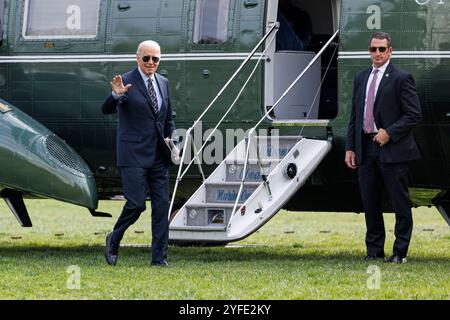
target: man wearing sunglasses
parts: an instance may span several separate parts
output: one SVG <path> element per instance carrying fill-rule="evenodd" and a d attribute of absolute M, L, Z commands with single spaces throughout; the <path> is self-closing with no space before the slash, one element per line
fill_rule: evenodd
<path fill-rule="evenodd" d="M 127 228 L 135 222 L 146 208 L 147 191 L 149 192 L 152 210 L 152 249 L 151 264 L 158 266 L 167 266 L 168 232 L 168 167 L 171 162 L 171 153 L 166 144 L 166 140 L 173 135 L 175 130 L 168 88 L 168 80 L 162 76 L 156 73 L 159 65 L 161 53 L 159 44 L 151 40 L 140 43 L 136 54 L 137 68 L 126 73 L 122 76 L 116 74 L 111 81 L 112 93 L 103 104 L 102 109 L 104 114 L 118 113 L 117 148 L 117 164 L 121 171 L 123 190 L 126 203 L 111 233 L 106 236 L 105 256 L 107 263 L 114 266 L 117 262 L 119 245 Z"/>
<path fill-rule="evenodd" d="M 405 263 L 413 226 L 411 206 L 408 190 L 408 162 L 420 158 L 419 151 L 413 136 L 412 129 L 421 119 L 421 109 L 413 75 L 393 65 L 390 61 L 392 51 L 390 35 L 381 31 L 373 34 L 370 41 L 369 52 L 372 62 L 372 66 L 356 75 L 354 82 L 351 118 L 348 126 L 346 146 L 345 162 L 348 167 L 357 170 L 360 191 L 364 208 L 367 231 L 366 232 L 367 261 L 372 261 L 378 258 L 384 258 L 385 229 L 382 211 L 381 198 L 383 187 L 387 190 L 396 219 L 395 228 L 395 240 L 393 248 L 393 255 L 384 261 L 395 263 Z"/>

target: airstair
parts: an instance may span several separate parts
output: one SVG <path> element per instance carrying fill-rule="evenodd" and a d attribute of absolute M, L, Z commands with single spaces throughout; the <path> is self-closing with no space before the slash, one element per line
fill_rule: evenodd
<path fill-rule="evenodd" d="M 283 206 L 299 189 L 331 148 L 331 143 L 327 141 L 285 136 L 272 136 L 266 137 L 258 136 L 251 142 L 247 139 L 242 140 L 183 206 L 172 221 L 170 227 L 170 239 L 174 242 L 213 242 L 224 243 L 238 240 L 246 237 L 257 230 L 276 214 Z M 248 149 L 251 156 L 246 162 L 245 156 Z"/>
<path fill-rule="evenodd" d="M 331 149 L 331 141 L 313 139 L 300 136 L 257 136 L 256 129 L 294 86 L 336 36 L 337 31 L 324 47 L 254 127 L 249 130 L 247 136 L 242 140 L 237 145 L 206 179 L 200 163 L 196 163 L 203 178 L 203 183 L 171 218 L 169 229 L 169 239 L 171 243 L 192 244 L 221 244 L 243 239 L 259 229 L 277 213 L 301 187 Z M 257 68 L 262 58 L 260 58 L 235 100 L 200 148 L 193 143 L 192 131 L 197 124 L 239 72 L 255 53 L 258 47 L 273 33 L 278 26 L 274 25 L 261 40 L 194 124 L 187 131 L 183 149 L 193 146 L 194 157 L 183 172 L 184 158 L 187 152 L 183 152 L 180 163 L 170 206 L 169 213 L 173 209 L 179 183 L 226 116 L 231 110 Z"/>

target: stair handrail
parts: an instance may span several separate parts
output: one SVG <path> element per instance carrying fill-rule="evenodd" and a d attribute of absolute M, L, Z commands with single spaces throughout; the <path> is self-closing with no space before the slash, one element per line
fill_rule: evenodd
<path fill-rule="evenodd" d="M 338 29 L 333 35 L 321 49 L 314 57 L 298 76 L 284 92 L 280 97 L 258 122 L 255 126 L 250 129 L 248 133 L 248 143 L 246 147 L 246 155 L 243 168 L 241 181 L 238 193 L 233 207 L 232 218 L 236 213 L 237 206 L 242 192 L 246 177 L 247 169 L 247 164 L 249 160 L 249 154 L 250 146 L 252 142 L 251 138 L 257 128 L 283 99 L 303 76 L 312 66 L 323 53 L 330 44 L 334 38 L 338 35 L 340 29 Z M 264 186 L 268 188 L 269 196 L 271 198 L 271 193 L 268 181 L 264 181 Z M 256 158 L 261 168 L 262 165 L 259 158 Z M 256 145 L 258 142 L 256 138 L 256 140 Z M 257 145 L 255 146 L 257 149 Z"/>
<path fill-rule="evenodd" d="M 236 96 L 236 97 L 222 117 L 217 123 L 215 127 L 211 131 L 203 144 L 198 151 L 196 151 L 193 159 L 189 162 L 181 176 L 181 179 L 185 175 L 192 164 L 198 157 L 209 141 L 220 125 L 233 108 L 239 99 L 247 85 L 253 76 L 257 69 L 262 59 L 258 59 L 258 60 L 254 67 L 252 71 Z M 267 50 L 274 39 L 276 32 L 273 36 L 268 42 L 268 44 L 261 54 L 262 57 L 264 54 Z"/>
<path fill-rule="evenodd" d="M 234 106 L 245 87 L 256 70 L 264 54 L 275 37 L 276 31 L 269 43 L 263 51 L 260 58 L 259 58 L 255 67 L 230 107 L 212 131 L 200 149 L 197 151 L 194 145 L 194 156 L 187 166 L 184 172 L 182 172 L 183 165 L 186 155 L 189 141 L 192 140 L 192 144 L 195 144 L 192 138 L 192 132 L 197 124 L 198 124 L 206 113 L 210 110 L 213 105 L 229 85 L 255 54 L 258 49 L 275 29 L 277 32 L 279 28 L 279 22 L 275 22 L 257 44 L 222 88 L 219 92 L 193 124 L 186 132 L 186 138 L 183 145 L 183 151 L 180 160 L 177 176 L 168 213 L 170 218 L 178 186 L 184 176 L 187 172 L 191 165 L 197 158 L 209 140 L 230 111 Z M 205 177 L 199 160 L 199 169 L 201 173 L 203 181 L 205 181 Z"/>

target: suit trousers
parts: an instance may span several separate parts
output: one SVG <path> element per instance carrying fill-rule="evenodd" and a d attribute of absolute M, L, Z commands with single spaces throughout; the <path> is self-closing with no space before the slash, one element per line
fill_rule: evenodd
<path fill-rule="evenodd" d="M 380 162 L 380 147 L 377 143 L 373 142 L 371 136 L 363 137 L 363 152 L 362 163 L 358 168 L 358 177 L 361 195 L 365 212 L 365 218 L 367 230 L 366 235 L 367 254 L 374 256 L 384 256 L 385 230 L 381 202 L 383 187 L 387 190 L 392 206 L 395 212 L 395 241 L 393 247 L 393 254 L 402 257 L 406 257 L 412 233 L 413 225 L 411 205 L 408 189 L 408 162 L 392 163 L 384 163 Z"/>
<path fill-rule="evenodd" d="M 119 218 L 114 227 L 112 237 L 112 245 L 118 247 L 127 228 L 136 222 L 141 214 L 146 208 L 147 191 L 150 195 L 152 214 L 151 212 L 152 245 L 152 262 L 159 262 L 167 258 L 169 226 L 168 219 L 168 207 L 169 203 L 168 194 L 168 171 L 165 162 L 159 160 L 149 168 L 121 167 L 123 190 L 126 203 Z"/>

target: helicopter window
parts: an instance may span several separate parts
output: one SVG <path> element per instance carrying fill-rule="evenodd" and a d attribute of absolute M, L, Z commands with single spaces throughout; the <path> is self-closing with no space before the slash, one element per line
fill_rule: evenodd
<path fill-rule="evenodd" d="M 42 39 L 95 38 L 97 34 L 100 0 L 25 0 L 25 7 L 23 29 L 23 37 L 26 39 Z"/>
<path fill-rule="evenodd" d="M 194 35 L 194 43 L 201 44 L 221 44 L 226 42 L 228 37 L 228 20 L 230 4 L 230 0 L 199 0 L 196 5 Z"/>

